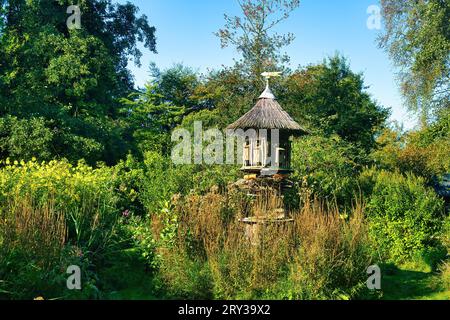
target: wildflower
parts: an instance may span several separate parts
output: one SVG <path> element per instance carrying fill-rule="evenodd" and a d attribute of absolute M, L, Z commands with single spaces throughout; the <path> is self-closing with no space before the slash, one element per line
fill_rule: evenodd
<path fill-rule="evenodd" d="M 122 215 L 124 218 L 128 218 L 130 215 L 130 211 L 129 210 L 125 210 L 122 214 Z"/>

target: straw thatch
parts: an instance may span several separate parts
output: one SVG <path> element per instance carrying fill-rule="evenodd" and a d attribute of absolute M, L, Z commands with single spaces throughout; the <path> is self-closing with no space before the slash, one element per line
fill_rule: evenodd
<path fill-rule="evenodd" d="M 275 129 L 291 131 L 300 134 L 307 134 L 307 131 L 304 129 L 296 122 L 292 118 L 286 111 L 284 111 L 271 92 L 270 88 L 266 88 L 256 104 L 251 110 L 234 123 L 227 127 L 230 129 L 241 129 L 245 130 L 250 129 Z"/>

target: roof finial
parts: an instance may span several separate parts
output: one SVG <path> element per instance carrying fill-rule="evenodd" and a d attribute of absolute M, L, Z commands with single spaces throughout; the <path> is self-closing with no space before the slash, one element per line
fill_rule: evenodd
<path fill-rule="evenodd" d="M 269 99 L 275 99 L 275 97 L 273 93 L 271 91 L 269 83 L 270 78 L 275 77 L 280 77 L 282 73 L 280 72 L 265 72 L 261 74 L 266 80 L 266 87 L 265 91 L 261 94 L 260 99 L 262 98 Z"/>

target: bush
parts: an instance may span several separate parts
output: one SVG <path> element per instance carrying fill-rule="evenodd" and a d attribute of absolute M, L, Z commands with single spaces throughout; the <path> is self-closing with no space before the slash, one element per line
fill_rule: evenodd
<path fill-rule="evenodd" d="M 360 180 L 363 189 L 369 196 L 367 207 L 367 215 L 370 226 L 370 234 L 376 245 L 377 250 L 381 258 L 398 262 L 404 261 L 421 251 L 430 248 L 435 247 L 439 244 L 438 237 L 442 224 L 444 208 L 444 202 L 435 194 L 433 190 L 425 186 L 425 179 L 409 174 L 405 175 L 383 171 L 377 171 L 372 169 L 366 171 L 361 175 Z"/>
<path fill-rule="evenodd" d="M 439 267 L 440 274 L 440 278 L 442 286 L 445 290 L 450 290 L 450 262 L 449 258 L 450 250 L 450 216 L 447 216 L 444 222 L 444 225 L 441 237 L 442 242 L 445 247 L 447 252 L 447 256 L 445 261 L 443 261 Z"/>
<path fill-rule="evenodd" d="M 443 226 L 441 236 L 441 240 L 443 244 L 447 249 L 450 254 L 450 214 L 449 216 L 448 214 L 443 223 Z"/>
<path fill-rule="evenodd" d="M 223 191 L 229 183 L 236 180 L 239 174 L 237 167 L 223 166 L 189 165 L 174 165 L 171 159 L 151 151 L 145 153 L 143 162 L 139 162 L 130 155 L 127 160 L 121 162 L 115 167 L 118 175 L 118 187 L 121 198 L 121 208 L 124 210 L 131 210 L 135 213 L 142 216 L 150 215 L 158 213 L 163 207 L 165 202 L 170 200 L 174 194 L 186 195 L 191 193 L 202 194 L 207 193 L 214 185 Z"/>
<path fill-rule="evenodd" d="M 91 263 L 81 248 L 71 245 L 68 241 L 66 220 L 63 212 L 55 212 L 53 200 L 41 207 L 34 206 L 30 199 L 24 199 L 20 202 L 10 203 L 0 218 L 0 279 L 0 297 L 15 299 L 32 299 L 38 297 L 93 298 L 97 297 L 94 278 L 89 270 Z M 66 269 L 72 265 L 80 266 L 83 273 L 83 290 L 79 292 L 65 290 L 66 286 Z"/>
<path fill-rule="evenodd" d="M 403 173 L 411 172 L 417 176 L 424 177 L 428 183 L 432 182 L 433 178 L 448 173 L 450 169 L 450 157 L 447 156 L 450 152 L 450 132 L 449 127 L 450 121 L 450 112 L 443 113 L 437 122 L 419 131 L 415 131 L 406 133 L 402 133 L 400 129 L 396 128 L 384 130 L 377 140 L 380 148 L 371 154 L 372 159 L 376 162 L 379 167 L 392 171 L 399 170 Z"/>
<path fill-rule="evenodd" d="M 439 269 L 440 273 L 440 283 L 443 289 L 449 291 L 450 291 L 450 262 L 443 262 L 440 267 Z"/>
<path fill-rule="evenodd" d="M 51 200 L 54 204 L 54 211 L 64 213 L 68 227 L 68 237 L 77 244 L 91 251 L 104 250 L 110 238 L 119 215 L 116 208 L 117 199 L 114 190 L 114 170 L 106 167 L 94 169 L 81 162 L 75 167 L 65 161 L 55 161 L 38 163 L 34 161 L 26 162 L 12 162 L 6 159 L 4 167 L 0 170 L 0 209 L 5 210 L 1 206 L 10 202 L 19 204 L 30 196 L 33 205 L 40 206 L 45 205 Z"/>
<path fill-rule="evenodd" d="M 349 204 L 354 198 L 357 189 L 356 180 L 361 168 L 361 162 L 363 162 L 358 150 L 350 144 L 345 142 L 336 136 L 333 138 L 327 138 L 319 136 L 310 136 L 297 140 L 293 145 L 293 153 L 292 168 L 295 172 L 292 179 L 296 181 L 301 188 L 303 193 L 310 193 L 319 198 L 332 202 L 336 201 L 340 204 Z"/>

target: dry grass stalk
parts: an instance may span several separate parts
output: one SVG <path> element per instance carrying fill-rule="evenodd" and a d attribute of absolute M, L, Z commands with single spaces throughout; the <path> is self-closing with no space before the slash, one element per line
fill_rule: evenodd
<path fill-rule="evenodd" d="M 364 275 L 370 259 L 366 253 L 365 246 L 367 242 L 363 219 L 363 205 L 356 205 L 348 220 L 331 206 L 325 206 L 318 201 L 306 202 L 301 211 L 293 214 L 294 222 L 285 224 L 268 224 L 260 227 L 260 245 L 252 245 L 245 234 L 245 225 L 236 219 L 226 220 L 223 213 L 228 209 L 226 196 L 218 194 L 209 194 L 205 196 L 189 196 L 178 209 L 179 223 L 176 245 L 163 251 L 163 264 L 172 262 L 165 270 L 174 266 L 172 257 L 176 256 L 188 260 L 172 272 L 183 273 L 188 277 L 189 271 L 184 268 L 194 261 L 203 263 L 213 284 L 214 296 L 227 299 L 240 298 L 252 298 L 266 294 L 279 298 L 276 292 L 292 290 L 292 297 L 319 297 L 330 288 L 354 286 Z M 256 200 L 255 210 L 260 212 L 264 209 L 279 207 L 279 199 L 269 198 Z M 291 287 L 282 289 L 284 281 Z M 166 277 L 167 282 L 171 281 L 170 277 Z"/>
<path fill-rule="evenodd" d="M 64 214 L 55 212 L 54 207 L 54 202 L 50 201 L 41 207 L 36 207 L 30 198 L 26 197 L 18 201 L 9 204 L 6 211 L 1 215 L 0 222 L 0 226 L 3 236 L 2 248 L 8 252 L 19 251 L 32 257 L 38 263 L 44 266 L 59 258 L 65 244 L 67 236 L 67 229 Z"/>

